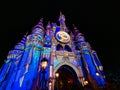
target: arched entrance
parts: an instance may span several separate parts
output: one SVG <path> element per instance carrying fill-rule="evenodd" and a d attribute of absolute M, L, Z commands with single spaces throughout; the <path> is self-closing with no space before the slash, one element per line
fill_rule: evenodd
<path fill-rule="evenodd" d="M 83 86 L 82 85 L 79 81 L 75 72 L 70 66 L 66 65 L 62 65 L 57 71 L 58 74 L 59 72 L 59 77 L 56 77 L 55 79 L 54 90 L 83 90 Z"/>

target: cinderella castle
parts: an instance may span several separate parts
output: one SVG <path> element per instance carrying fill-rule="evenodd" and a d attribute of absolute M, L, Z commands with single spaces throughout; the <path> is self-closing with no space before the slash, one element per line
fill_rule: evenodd
<path fill-rule="evenodd" d="M 43 19 L 40 19 L 40 20 L 37 25 L 32 28 L 32 30 L 31 34 L 26 34 L 20 42 L 16 44 L 13 50 L 10 50 L 4 63 L 0 69 L 0 90 L 89 90 L 104 90 L 106 86 L 106 81 L 104 73 L 102 64 L 101 64 L 99 59 L 95 50 L 92 50 L 91 46 L 90 45 L 85 39 L 83 34 L 78 31 L 77 27 L 73 26 L 74 30 L 69 30 L 65 23 L 65 17 L 61 12 L 58 21 L 59 19 L 59 26 L 55 23 L 51 23 L 49 22 L 44 28 L 43 24 Z"/>

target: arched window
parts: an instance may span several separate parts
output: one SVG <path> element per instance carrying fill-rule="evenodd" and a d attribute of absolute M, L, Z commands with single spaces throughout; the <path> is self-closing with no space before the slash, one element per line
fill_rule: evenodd
<path fill-rule="evenodd" d="M 59 44 L 56 46 L 56 50 L 61 51 L 59 50 L 63 50 L 63 46 L 60 44 Z"/>
<path fill-rule="evenodd" d="M 66 44 L 64 50 L 69 51 L 67 52 L 72 52 L 71 48 L 67 45 Z"/>

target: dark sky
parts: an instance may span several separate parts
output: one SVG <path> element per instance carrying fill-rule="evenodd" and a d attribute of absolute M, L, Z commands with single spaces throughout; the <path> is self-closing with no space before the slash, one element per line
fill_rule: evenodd
<path fill-rule="evenodd" d="M 119 41 L 119 35 L 120 31 L 117 31 L 114 26 L 114 24 L 112 21 L 112 14 L 111 1 L 107 2 L 97 1 L 99 2 L 88 0 L 77 0 L 79 1 L 73 0 L 46 0 L 42 0 L 30 2 L 22 2 L 16 1 L 13 2 L 10 0 L 10 2 L 6 2 L 0 3 L 4 6 L 0 6 L 1 10 L 0 11 L 0 57 L 0 67 L 3 63 L 4 59 L 6 59 L 9 50 L 13 49 L 13 48 L 17 42 L 18 43 L 26 32 L 31 32 L 33 26 L 37 24 L 40 18 L 43 17 L 44 19 L 43 23 L 46 25 L 48 21 L 54 22 L 58 23 L 58 19 L 60 11 L 65 15 L 66 19 L 66 25 L 67 25 L 69 29 L 73 29 L 72 24 L 76 24 L 74 25 L 77 26 L 81 33 L 83 33 L 86 39 L 90 44 L 92 48 L 92 49 L 96 50 L 99 58 L 105 70 L 111 69 L 115 69 L 120 68 L 119 57 L 120 44 L 118 43 Z"/>

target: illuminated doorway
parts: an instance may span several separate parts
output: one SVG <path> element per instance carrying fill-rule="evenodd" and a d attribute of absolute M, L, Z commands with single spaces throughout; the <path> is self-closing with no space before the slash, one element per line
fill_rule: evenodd
<path fill-rule="evenodd" d="M 59 72 L 59 76 L 55 78 L 55 88 L 54 86 L 55 90 L 83 90 L 83 86 L 82 85 L 79 81 L 75 72 L 71 67 L 67 65 L 64 65 L 60 67 L 57 71 L 58 74 Z"/>

